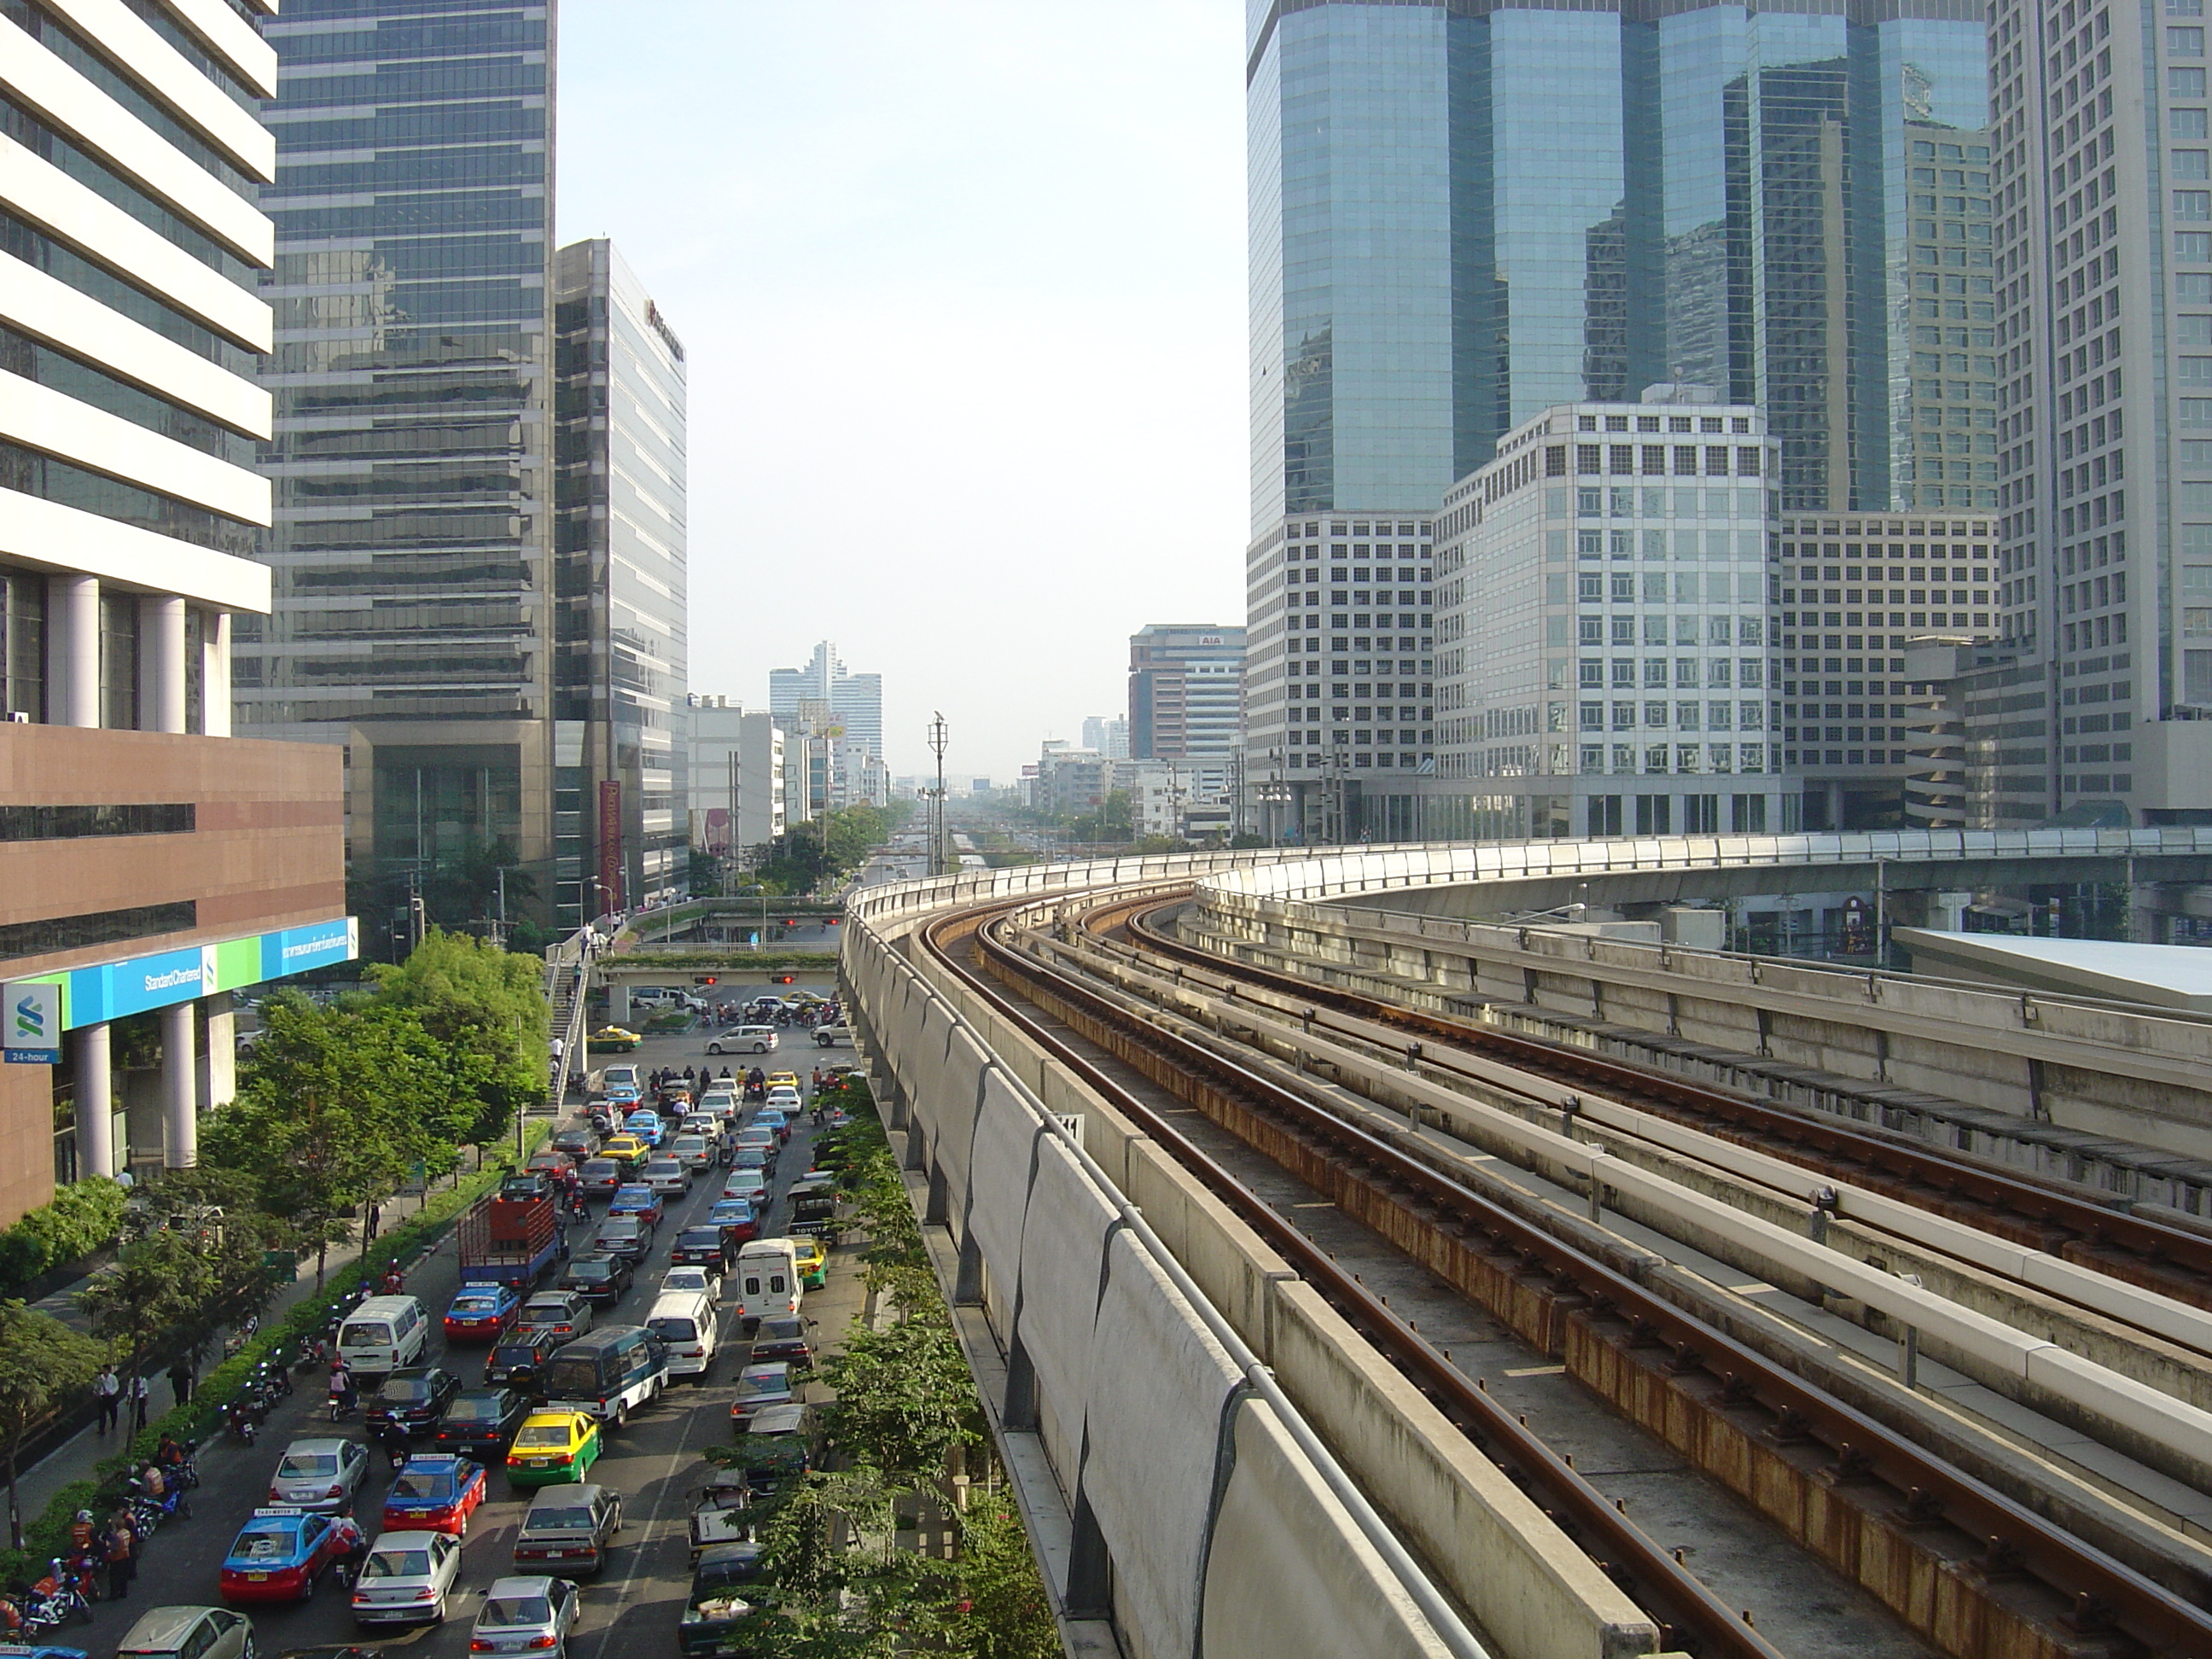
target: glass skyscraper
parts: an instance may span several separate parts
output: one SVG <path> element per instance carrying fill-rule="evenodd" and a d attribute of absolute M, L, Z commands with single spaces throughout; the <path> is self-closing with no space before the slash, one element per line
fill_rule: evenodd
<path fill-rule="evenodd" d="M 1254 537 L 1248 552 L 1247 775 L 1289 784 L 1304 834 L 1380 837 L 1468 833 L 1464 815 L 1435 784 L 1430 529 L 1448 487 L 1492 460 L 1498 435 L 1552 405 L 1636 400 L 1650 384 L 1688 385 L 1763 410 L 1781 455 L 1770 508 L 1778 514 L 1995 507 L 1989 204 L 1916 219 L 1912 145 L 1987 142 L 1982 13 L 1964 0 L 1820 1 L 1787 13 L 1641 0 L 1604 10 L 1325 2 L 1251 9 L 1249 68 Z M 1923 228 L 1934 266 L 1913 264 Z"/>
<path fill-rule="evenodd" d="M 688 746 L 684 732 L 687 679 L 686 376 L 682 342 L 609 240 L 593 239 L 562 248 L 555 258 L 556 465 L 553 835 L 555 917 L 566 927 L 609 909 L 664 900 L 684 891 L 688 868 Z M 594 908 L 579 911 L 593 879 L 600 884 Z"/>
<path fill-rule="evenodd" d="M 551 863 L 549 231 L 552 106 L 550 6 L 543 0 L 291 0 L 263 26 L 280 59 L 279 95 L 264 112 L 277 141 L 277 179 L 262 198 L 277 228 L 276 266 L 265 291 L 276 311 L 276 349 L 264 379 L 276 397 L 276 434 L 265 456 L 276 487 L 273 615 L 239 630 L 235 689 L 241 732 L 345 744 L 349 759 L 349 848 L 359 902 L 377 911 L 422 890 L 454 918 L 489 914 L 480 877 L 489 863 L 519 862 L 546 897 Z"/>

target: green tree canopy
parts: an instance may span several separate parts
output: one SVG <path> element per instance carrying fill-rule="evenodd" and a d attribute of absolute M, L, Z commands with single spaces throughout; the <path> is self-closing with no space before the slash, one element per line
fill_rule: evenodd
<path fill-rule="evenodd" d="M 549 1085 L 547 1064 L 550 1012 L 544 994 L 544 963 L 467 936 L 432 930 L 401 965 L 370 964 L 377 1006 L 408 1011 L 430 1036 L 453 1051 L 457 1070 L 466 1078 L 476 1107 L 472 1121 L 456 1139 L 459 1144 L 483 1146 L 504 1134 L 517 1113 L 545 1099 Z"/>
<path fill-rule="evenodd" d="M 18 1550 L 24 1546 L 17 1486 L 17 1461 L 23 1441 L 52 1413 L 86 1389 L 106 1358 L 103 1346 L 50 1316 L 27 1308 L 20 1300 L 0 1301 L 0 1451 L 5 1455 L 11 1545 Z"/>

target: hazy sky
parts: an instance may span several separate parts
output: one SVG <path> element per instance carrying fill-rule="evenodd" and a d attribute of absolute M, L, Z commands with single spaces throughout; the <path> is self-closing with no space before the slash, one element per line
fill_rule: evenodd
<path fill-rule="evenodd" d="M 848 670 L 882 672 L 888 757 L 895 774 L 922 770 L 931 711 L 949 720 L 948 775 L 1010 777 L 1048 735 L 1079 738 L 1082 716 L 1123 710 L 1128 634 L 1148 621 L 1241 622 L 1247 513 L 1242 9 L 1225 0 L 1010 1 L 563 0 L 559 12 L 557 223 L 562 240 L 610 234 L 687 345 L 690 396 L 690 689 L 765 704 L 768 669 L 802 662 L 818 637 L 834 638 Z"/>

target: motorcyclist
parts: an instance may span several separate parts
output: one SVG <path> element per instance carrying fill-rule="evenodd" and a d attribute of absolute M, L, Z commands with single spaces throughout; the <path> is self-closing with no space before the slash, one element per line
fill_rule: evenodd
<path fill-rule="evenodd" d="M 404 1281 L 399 1263 L 396 1258 L 389 1261 L 380 1280 L 380 1290 L 386 1294 L 399 1294 L 404 1290 Z"/>

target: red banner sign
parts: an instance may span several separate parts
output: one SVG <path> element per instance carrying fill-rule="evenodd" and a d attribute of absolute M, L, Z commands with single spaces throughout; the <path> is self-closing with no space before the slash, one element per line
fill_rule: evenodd
<path fill-rule="evenodd" d="M 602 908 L 606 911 L 620 911 L 625 908 L 623 841 L 622 785 L 618 779 L 604 779 L 599 785 L 599 845 Z"/>

